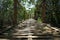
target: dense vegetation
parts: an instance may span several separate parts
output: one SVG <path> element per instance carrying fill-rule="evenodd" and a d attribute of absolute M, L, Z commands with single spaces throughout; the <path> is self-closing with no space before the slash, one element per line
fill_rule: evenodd
<path fill-rule="evenodd" d="M 29 18 L 33 18 L 38 21 L 38 20 L 44 23 L 48 23 L 53 25 L 54 26 L 59 27 L 60 25 L 60 0 L 0 0 L 0 30 L 5 29 L 5 27 L 11 26 L 13 26 L 11 25 L 16 26 L 20 21 L 25 20 Z M 34 7 L 31 7 L 32 6 Z"/>

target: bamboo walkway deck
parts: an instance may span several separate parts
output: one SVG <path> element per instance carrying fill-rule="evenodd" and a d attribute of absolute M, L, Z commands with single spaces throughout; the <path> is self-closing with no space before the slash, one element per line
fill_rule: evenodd
<path fill-rule="evenodd" d="M 5 39 L 2 35 L 1 37 L 3 38 L 0 38 L 0 40 L 60 40 L 60 35 L 52 35 L 54 36 L 50 35 L 44 35 L 34 36 L 30 34 L 29 35 L 23 34 L 21 35 L 15 35 L 11 36 L 14 38 L 9 39 L 5 37 Z"/>

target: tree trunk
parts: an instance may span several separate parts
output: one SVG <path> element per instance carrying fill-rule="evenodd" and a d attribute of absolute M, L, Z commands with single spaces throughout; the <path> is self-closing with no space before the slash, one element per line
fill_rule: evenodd
<path fill-rule="evenodd" d="M 36 10 L 34 14 L 34 19 L 37 20 L 38 18 L 38 14 Z"/>
<path fill-rule="evenodd" d="M 18 12 L 17 9 L 18 0 L 13 0 L 14 2 L 14 9 L 13 20 L 13 25 L 16 25 L 17 23 L 17 16 Z"/>
<path fill-rule="evenodd" d="M 34 19 L 37 20 L 38 20 L 38 18 L 40 14 L 40 7 L 41 5 L 36 4 L 36 7 L 34 15 Z"/>
<path fill-rule="evenodd" d="M 42 5 L 42 22 L 45 23 L 46 23 L 46 0 L 43 0 Z"/>

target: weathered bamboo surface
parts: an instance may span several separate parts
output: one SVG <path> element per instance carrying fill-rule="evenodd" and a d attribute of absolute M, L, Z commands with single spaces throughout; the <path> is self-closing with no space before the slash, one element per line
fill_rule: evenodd
<path fill-rule="evenodd" d="M 22 36 L 18 35 L 20 36 L 17 35 L 15 37 L 14 35 L 12 39 L 2 38 L 0 38 L 0 40 L 60 40 L 60 35 L 51 36 L 47 35 L 46 35 L 34 36 L 30 35 L 26 36 Z"/>

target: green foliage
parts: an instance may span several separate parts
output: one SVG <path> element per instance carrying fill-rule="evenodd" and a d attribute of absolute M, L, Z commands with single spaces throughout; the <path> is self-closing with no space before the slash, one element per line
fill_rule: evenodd
<path fill-rule="evenodd" d="M 60 11 L 59 11 L 59 5 L 58 4 L 59 3 L 59 0 L 50 0 L 50 3 L 47 4 L 49 6 L 47 7 L 47 13 L 50 13 L 48 14 L 47 18 L 49 18 L 50 21 L 47 21 L 53 24 L 53 25 L 56 25 L 56 26 L 59 24 L 60 24 L 60 22 L 58 20 L 60 20 L 59 16 L 60 14 L 59 13 L 60 13 Z M 48 2 L 49 2 L 49 1 Z M 48 4 L 49 4 L 49 5 Z M 48 17 L 49 16 L 49 17 Z"/>
<path fill-rule="evenodd" d="M 18 5 L 17 9 L 18 13 L 17 16 L 17 20 L 18 22 L 29 18 L 33 18 L 33 17 L 39 20 L 36 21 L 41 22 L 42 22 L 41 18 L 42 20 L 42 14 L 43 10 L 42 5 L 43 0 L 17 0 L 19 1 L 17 7 Z M 0 27 L 1 25 L 0 30 L 2 28 L 3 30 L 3 27 L 1 26 L 10 25 L 11 27 L 13 19 L 14 8 L 13 10 L 14 4 L 13 5 L 14 1 L 12 0 L 0 0 Z M 57 25 L 60 26 L 60 3 L 59 2 L 60 0 L 45 0 L 46 4 L 46 10 L 45 8 L 46 12 L 46 19 L 47 23 L 50 23 L 57 26 Z M 34 5 L 36 7 L 30 8 L 30 6 L 31 6 Z M 28 10 L 25 9 L 28 8 Z M 27 7 L 26 8 L 26 6 L 27 6 Z"/>
<path fill-rule="evenodd" d="M 51 23 L 52 25 L 59 26 L 60 24 L 60 20 L 59 22 L 60 18 L 60 12 L 59 8 L 60 10 L 59 6 L 60 8 L 59 0 L 45 0 L 46 2 L 46 10 L 45 8 L 46 12 L 46 19 L 47 23 Z M 41 15 L 43 11 L 42 12 L 43 7 L 42 9 L 42 4 L 43 0 L 37 0 L 36 4 L 35 8 L 36 6 L 35 13 L 35 18 L 38 18 L 38 20 L 40 16 L 40 20 L 42 16 Z"/>

